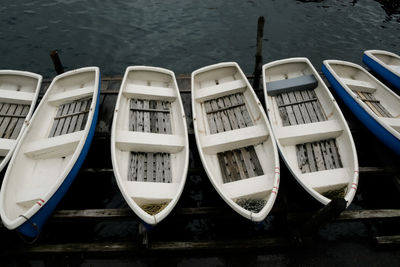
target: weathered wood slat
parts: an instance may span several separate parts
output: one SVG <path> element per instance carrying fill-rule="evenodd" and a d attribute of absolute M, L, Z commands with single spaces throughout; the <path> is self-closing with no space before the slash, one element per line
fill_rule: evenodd
<path fill-rule="evenodd" d="M 3 137 L 11 121 L 11 117 L 5 117 L 2 122 L 0 126 L 0 137 L 4 138 Z M 7 112 L 9 114 L 14 114 L 17 108 L 17 105 L 15 104 L 10 104 L 10 106 Z"/>
<path fill-rule="evenodd" d="M 166 134 L 170 134 L 172 133 L 170 112 L 167 112 L 162 115 L 164 115 L 165 131 Z M 162 103 L 164 110 L 170 110 L 171 104 L 171 103 L 166 101 Z"/>
<path fill-rule="evenodd" d="M 137 164 L 137 181 L 146 181 L 145 176 L 146 160 L 145 153 L 138 153 Z"/>
<path fill-rule="evenodd" d="M 10 123 L 9 124 L 3 136 L 3 138 L 7 138 L 7 139 L 11 137 L 12 133 L 13 133 L 17 123 L 19 119 L 18 117 L 11 117 Z M 12 116 L 20 116 L 23 118 L 24 118 L 21 114 L 24 108 L 24 106 L 22 105 L 17 105 L 17 107 L 15 110 L 14 114 L 9 114 Z"/>
<path fill-rule="evenodd" d="M 254 148 L 254 146 L 251 146 L 247 147 L 247 149 L 249 152 L 251 159 L 251 160 L 256 176 L 259 176 L 264 174 L 258 157 Z"/>
<path fill-rule="evenodd" d="M 245 123 L 247 127 L 252 126 L 253 126 L 253 122 L 248 111 L 247 107 L 246 107 L 243 93 L 239 93 L 235 95 L 235 96 L 237 100 L 238 104 L 244 104 L 240 106 L 240 109 Z"/>
<path fill-rule="evenodd" d="M 282 120 L 282 125 L 285 126 L 289 126 L 290 124 L 289 116 L 287 112 L 286 107 L 281 107 L 286 104 L 284 104 L 284 103 L 281 95 L 277 95 L 275 98 L 276 102 L 279 107 L 278 109 Z"/>
<path fill-rule="evenodd" d="M 150 132 L 150 127 L 151 129 L 150 122 L 150 115 L 149 111 L 142 110 L 144 111 L 139 111 L 139 112 L 143 112 L 143 132 Z M 149 102 L 148 100 L 144 100 L 143 103 L 143 109 L 149 109 Z"/>
<path fill-rule="evenodd" d="M 29 111 L 30 107 L 29 105 L 24 105 L 22 112 L 21 111 L 21 116 L 23 116 L 23 118 L 19 118 L 13 131 L 10 137 L 10 139 L 16 139 L 18 136 L 20 132 L 26 117 Z"/>
<path fill-rule="evenodd" d="M 309 117 L 312 123 L 313 122 L 317 122 L 319 121 L 312 103 L 312 101 L 308 102 L 305 102 L 305 106 Z M 304 90 L 300 92 L 301 96 L 302 96 L 303 100 L 311 100 L 316 98 L 310 98 L 309 94 L 305 91 Z"/>
<path fill-rule="evenodd" d="M 137 164 L 138 154 L 134 152 L 131 152 L 130 155 L 129 165 L 128 174 L 127 180 L 130 181 L 137 181 Z"/>
<path fill-rule="evenodd" d="M 164 121 L 164 117 L 163 113 L 158 113 L 157 116 L 158 132 L 161 133 L 165 133 L 166 131 L 165 123 Z M 157 109 L 162 109 L 164 108 L 161 101 L 158 101 L 156 105 Z"/>
<path fill-rule="evenodd" d="M 243 158 L 244 163 L 246 167 L 246 170 L 248 174 L 248 177 L 253 177 L 257 176 L 256 172 L 254 170 L 253 165 L 251 159 L 251 157 L 247 149 L 248 148 L 241 148 L 240 151 Z"/>
<path fill-rule="evenodd" d="M 163 158 L 164 162 L 163 167 L 164 165 L 164 182 L 168 183 L 172 183 L 172 176 L 171 169 L 170 154 L 168 153 L 163 153 Z"/>
<path fill-rule="evenodd" d="M 76 102 L 74 102 L 69 105 L 69 109 L 67 115 L 65 116 L 65 120 L 64 125 L 61 132 L 61 135 L 66 134 L 68 131 L 69 126 L 70 128 L 71 116 L 73 116 L 76 104 Z"/>
<path fill-rule="evenodd" d="M 137 111 L 136 124 L 136 131 L 141 132 L 143 132 L 143 111 Z M 143 108 L 143 101 L 141 100 L 137 100 L 137 106 L 139 109 Z"/>
<path fill-rule="evenodd" d="M 225 154 L 227 161 L 227 167 L 230 172 L 231 180 L 234 181 L 240 180 L 240 177 L 238 169 L 235 163 L 233 158 L 233 154 L 232 151 L 226 151 Z"/>
<path fill-rule="evenodd" d="M 155 161 L 154 157 L 154 153 L 149 153 L 151 152 L 147 153 L 147 168 L 146 177 L 147 181 L 151 182 L 155 182 L 155 178 L 154 171 L 155 170 L 154 165 Z"/>
<path fill-rule="evenodd" d="M 224 111 L 227 113 L 230 125 L 232 130 L 240 128 L 239 127 L 238 122 L 233 109 L 232 104 L 229 97 L 230 96 L 222 98 L 225 105 L 226 110 Z"/>
<path fill-rule="evenodd" d="M 286 93 L 282 93 L 284 94 L 281 94 L 282 100 L 285 105 L 288 105 L 285 107 L 288 117 L 289 121 L 289 125 L 296 125 L 297 123 L 295 113 L 291 104 L 292 104 L 287 94 Z"/>
<path fill-rule="evenodd" d="M 311 101 L 315 101 L 318 99 L 312 100 L 304 100 L 300 92 L 299 91 L 295 91 L 294 93 L 296 100 L 301 112 L 304 122 L 305 123 L 310 123 L 312 122 L 307 110 L 306 105 L 306 103 Z"/>
<path fill-rule="evenodd" d="M 221 152 L 222 153 L 218 153 L 217 155 L 219 163 L 222 176 L 223 183 L 227 183 L 231 181 L 230 178 L 230 177 L 227 171 L 227 165 L 225 159 L 225 154 Z"/>
<path fill-rule="evenodd" d="M 323 110 L 319 101 L 316 101 L 312 102 L 314 109 L 319 121 L 324 121 L 328 119 L 326 117 Z M 312 98 L 317 98 L 315 91 L 316 90 L 308 90 L 309 97 Z"/>
<path fill-rule="evenodd" d="M 305 144 L 304 144 L 306 148 L 308 161 L 309 163 L 310 171 L 313 172 L 317 171 L 318 170 L 317 167 L 316 162 L 314 158 L 313 152 L 313 148 L 311 143 L 307 143 Z"/>
<path fill-rule="evenodd" d="M 75 105 L 75 107 L 73 113 L 71 114 L 71 118 L 69 127 L 67 133 L 71 133 L 75 131 L 78 119 L 80 115 L 84 112 L 89 112 L 88 108 L 83 111 L 81 111 L 81 107 L 82 103 L 81 101 L 77 101 Z"/>
<path fill-rule="evenodd" d="M 217 128 L 215 119 L 215 115 L 212 111 L 211 103 L 209 101 L 205 101 L 207 102 L 204 102 L 204 107 L 207 114 L 207 120 L 209 125 L 210 133 L 210 134 L 214 134 L 217 133 Z"/>
<path fill-rule="evenodd" d="M 217 128 L 217 133 L 223 132 L 224 130 L 224 129 L 221 116 L 221 112 L 215 112 L 214 114 L 215 124 Z M 217 111 L 218 109 L 218 105 L 216 100 L 211 100 L 211 102 L 210 102 L 212 110 Z"/>
<path fill-rule="evenodd" d="M 163 168 L 163 157 L 161 153 L 156 153 L 155 155 L 157 156 L 155 157 L 156 163 L 156 182 L 162 182 L 164 177 Z"/>
<path fill-rule="evenodd" d="M 297 123 L 298 124 L 304 124 L 303 116 L 299 106 L 297 103 L 296 97 L 295 96 L 293 92 L 290 92 L 286 94 L 289 100 L 292 104 L 293 112 L 294 112 Z"/>
<path fill-rule="evenodd" d="M 232 106 L 230 107 L 233 109 L 236 119 L 238 127 L 238 128 L 242 128 L 246 127 L 246 124 L 242 114 L 241 109 L 244 104 L 245 103 L 239 103 L 235 95 L 230 95 L 229 98 L 231 102 Z"/>
<path fill-rule="evenodd" d="M 340 157 L 340 156 L 337 145 L 336 146 L 336 141 L 335 139 L 331 139 L 329 140 L 331 151 L 331 152 L 333 159 L 335 167 L 335 168 L 339 168 L 343 167 Z"/>

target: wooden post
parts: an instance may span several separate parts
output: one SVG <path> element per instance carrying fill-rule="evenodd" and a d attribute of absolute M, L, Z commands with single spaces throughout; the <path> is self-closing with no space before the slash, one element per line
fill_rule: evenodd
<path fill-rule="evenodd" d="M 309 236 L 313 233 L 317 231 L 320 227 L 324 225 L 333 219 L 333 218 L 338 217 L 341 212 L 345 210 L 347 205 L 347 201 L 343 198 L 334 198 L 329 203 L 314 214 L 308 221 L 303 224 L 301 231 L 302 236 Z"/>
<path fill-rule="evenodd" d="M 51 51 L 50 55 L 54 65 L 55 70 L 57 73 L 58 74 L 64 73 L 64 68 L 58 55 L 58 54 L 57 50 L 52 50 L 54 51 Z"/>
<path fill-rule="evenodd" d="M 262 45 L 264 26 L 265 20 L 263 16 L 262 16 L 258 18 L 257 33 L 257 44 L 256 57 L 254 73 L 253 88 L 258 90 L 259 86 L 259 82 L 262 69 Z"/>

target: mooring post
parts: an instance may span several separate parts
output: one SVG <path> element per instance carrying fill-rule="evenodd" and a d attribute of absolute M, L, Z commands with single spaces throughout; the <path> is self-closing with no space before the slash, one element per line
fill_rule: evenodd
<path fill-rule="evenodd" d="M 147 248 L 146 249 L 150 247 L 150 235 L 149 231 L 144 224 L 145 223 L 141 223 L 143 222 L 139 223 L 138 234 L 138 243 L 139 247 L 143 248 Z"/>
<path fill-rule="evenodd" d="M 340 215 L 341 212 L 345 210 L 347 205 L 347 201 L 343 198 L 334 198 L 325 206 L 319 210 L 307 221 L 303 225 L 301 231 L 302 236 L 309 236 L 316 232 L 320 227 L 324 225 L 330 221 L 334 218 Z"/>
<path fill-rule="evenodd" d="M 259 82 L 262 69 L 262 45 L 263 35 L 265 20 L 263 16 L 258 17 L 257 34 L 257 45 L 255 67 L 254 71 L 253 88 L 258 90 L 259 86 Z"/>
<path fill-rule="evenodd" d="M 59 57 L 57 50 L 52 50 L 54 51 L 51 51 L 50 55 L 54 65 L 55 71 L 58 73 L 56 74 L 60 74 L 64 72 L 64 68 Z"/>

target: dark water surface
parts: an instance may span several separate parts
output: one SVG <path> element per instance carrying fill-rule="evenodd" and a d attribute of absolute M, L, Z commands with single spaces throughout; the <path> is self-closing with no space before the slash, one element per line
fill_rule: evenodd
<path fill-rule="evenodd" d="M 140 0 L 136 1 L 64 0 L 38 1 L 2 0 L 0 7 L 0 69 L 21 69 L 37 72 L 47 77 L 55 75 L 48 53 L 54 49 L 58 49 L 66 69 L 71 69 L 94 64 L 101 68 L 103 75 L 122 74 L 128 65 L 150 65 L 168 68 L 178 73 L 189 73 L 202 66 L 223 61 L 237 61 L 246 73 L 253 73 L 257 18 L 263 15 L 266 19 L 264 38 L 264 63 L 281 58 L 296 56 L 307 56 L 319 69 L 322 60 L 329 58 L 337 58 L 361 63 L 362 51 L 366 49 L 384 49 L 400 53 L 400 1 L 361 1 L 339 0 L 302 1 L 288 0 L 270 1 L 262 0 L 202 1 Z"/>

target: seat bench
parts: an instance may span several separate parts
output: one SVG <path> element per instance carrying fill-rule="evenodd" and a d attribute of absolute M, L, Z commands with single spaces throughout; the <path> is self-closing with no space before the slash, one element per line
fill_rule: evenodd
<path fill-rule="evenodd" d="M 228 95 L 244 92 L 247 86 L 247 85 L 246 81 L 242 80 L 233 80 L 235 81 L 231 81 L 219 84 L 214 86 L 210 86 L 198 89 L 195 93 L 195 98 L 197 102 L 203 102 L 209 100 L 214 99 Z"/>
<path fill-rule="evenodd" d="M 67 91 L 53 94 L 49 96 L 48 103 L 52 105 L 57 106 L 70 102 L 92 96 L 94 91 L 94 86 L 89 86 L 75 89 L 71 89 Z"/>
<path fill-rule="evenodd" d="M 225 183 L 221 185 L 222 190 L 228 197 L 232 199 L 236 199 L 257 194 L 267 193 L 272 190 L 274 183 L 274 174 L 270 174 L 266 175 L 263 175 L 246 179 L 239 180 L 229 183 Z"/>
<path fill-rule="evenodd" d="M 148 100 L 162 100 L 172 102 L 176 99 L 176 93 L 174 89 L 172 88 L 166 87 L 148 86 L 142 85 L 128 84 L 126 88 L 123 91 L 123 95 L 128 98 L 132 98 Z"/>
<path fill-rule="evenodd" d="M 162 183 L 148 182 L 128 181 L 124 181 L 124 185 L 128 195 L 132 198 L 153 199 L 157 199 L 161 200 L 166 199 L 173 199 L 178 191 L 179 187 L 179 183 Z"/>

